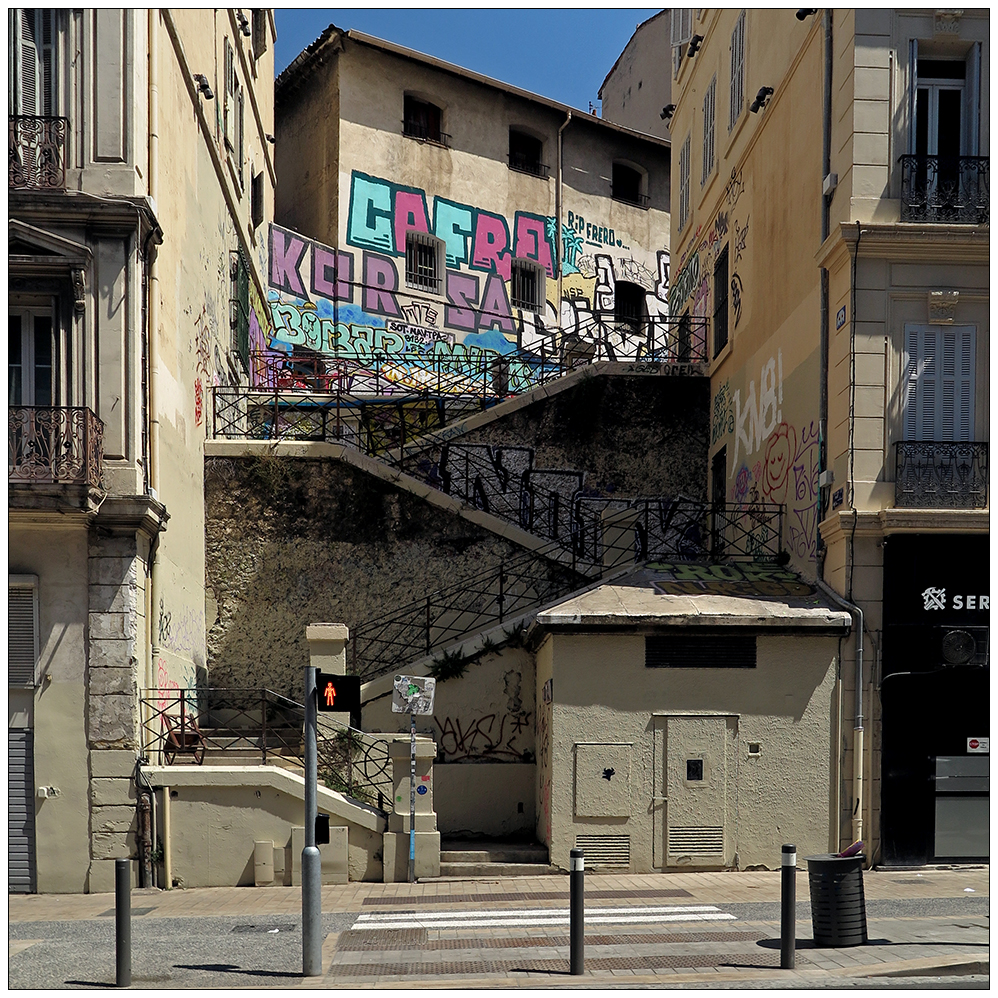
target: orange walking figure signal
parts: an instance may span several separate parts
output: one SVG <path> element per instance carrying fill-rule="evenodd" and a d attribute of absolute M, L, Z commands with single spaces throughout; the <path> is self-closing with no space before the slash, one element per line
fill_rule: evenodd
<path fill-rule="evenodd" d="M 318 710 L 323 712 L 352 713 L 360 710 L 360 678 L 356 676 L 349 676 L 317 673 L 316 679 L 317 701 Z"/>
<path fill-rule="evenodd" d="M 335 687 L 332 681 L 326 682 L 326 685 L 323 694 L 326 706 L 332 708 L 335 702 L 335 696 L 336 692 Z"/>

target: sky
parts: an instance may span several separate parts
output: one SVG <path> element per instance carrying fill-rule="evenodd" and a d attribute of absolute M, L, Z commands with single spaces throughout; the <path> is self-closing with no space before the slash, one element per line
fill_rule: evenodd
<path fill-rule="evenodd" d="M 331 23 L 342 29 L 354 29 L 404 46 L 588 112 L 590 102 L 599 109 L 598 90 L 638 24 L 655 14 L 660 8 L 589 9 L 569 8 L 520 9 L 507 7 L 500 9 L 304 9 L 277 8 L 275 14 L 278 36 L 275 50 L 276 70 L 278 74 Z"/>

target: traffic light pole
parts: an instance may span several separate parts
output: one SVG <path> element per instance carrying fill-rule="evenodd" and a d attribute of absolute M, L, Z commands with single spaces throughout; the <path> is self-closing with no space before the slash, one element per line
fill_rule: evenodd
<path fill-rule="evenodd" d="M 415 808 L 416 750 L 416 730 L 415 713 L 410 713 L 411 725 L 410 777 L 410 818 L 409 849 L 408 880 L 411 884 L 415 882 Z"/>
<path fill-rule="evenodd" d="M 317 810 L 317 709 L 316 670 L 313 666 L 305 666 L 305 845 L 302 852 L 302 919 L 303 975 L 307 977 L 321 976 L 321 857 L 315 841 Z"/>

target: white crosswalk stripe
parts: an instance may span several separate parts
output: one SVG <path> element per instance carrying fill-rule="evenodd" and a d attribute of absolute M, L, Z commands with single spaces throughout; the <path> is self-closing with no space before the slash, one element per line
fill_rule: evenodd
<path fill-rule="evenodd" d="M 428 928 L 504 928 L 570 924 L 570 911 L 566 908 L 496 910 L 488 915 L 467 911 L 446 911 L 361 914 L 354 924 L 353 929 Z M 734 920 L 736 916 L 709 905 L 693 906 L 647 906 L 635 907 L 587 908 L 585 912 L 585 925 L 602 924 L 651 924 L 677 922 L 723 921 Z"/>

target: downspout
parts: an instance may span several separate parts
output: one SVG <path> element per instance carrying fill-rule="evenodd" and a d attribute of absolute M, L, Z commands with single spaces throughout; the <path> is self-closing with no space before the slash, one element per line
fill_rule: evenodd
<path fill-rule="evenodd" d="M 827 429 L 828 425 L 828 368 L 829 346 L 829 270 L 822 266 L 820 273 L 821 284 L 820 299 L 820 363 L 819 386 L 819 473 L 828 469 Z M 832 11 L 825 8 L 823 16 L 825 50 L 824 57 L 822 185 L 830 173 L 831 143 L 833 41 L 832 34 Z M 830 207 L 833 191 L 822 195 L 821 218 L 821 245 L 828 239 L 830 227 Z M 824 521 L 826 488 L 818 487 L 818 523 Z M 819 533 L 818 578 L 823 576 L 825 549 Z"/>
<path fill-rule="evenodd" d="M 842 597 L 822 581 L 818 580 L 816 585 L 832 602 L 846 610 L 853 616 L 856 633 L 856 714 L 854 728 L 853 763 L 853 779 L 854 801 L 852 817 L 852 842 L 859 841 L 863 834 L 863 746 L 864 738 L 863 715 L 863 652 L 864 616 L 862 609 L 857 605 Z"/>
<path fill-rule="evenodd" d="M 572 120 L 572 112 L 568 110 L 565 122 L 559 127 L 557 139 L 556 190 L 556 222 L 555 245 L 555 257 L 557 280 L 557 301 L 555 307 L 557 328 L 561 329 L 562 289 L 562 276 L 563 272 L 562 261 L 562 213 L 563 163 L 563 133 Z"/>

